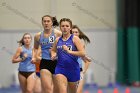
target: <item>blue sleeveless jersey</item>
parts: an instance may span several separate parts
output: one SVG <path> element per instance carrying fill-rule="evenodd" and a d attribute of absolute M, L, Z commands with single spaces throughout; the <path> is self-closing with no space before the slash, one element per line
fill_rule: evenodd
<path fill-rule="evenodd" d="M 51 58 L 50 49 L 51 49 L 54 42 L 56 38 L 53 30 L 51 34 L 48 38 L 45 38 L 44 36 L 44 32 L 41 32 L 40 38 L 40 42 L 42 53 L 42 59 L 51 60 Z"/>
<path fill-rule="evenodd" d="M 60 67 L 68 69 L 73 69 L 71 70 L 78 69 L 79 69 L 79 63 L 77 62 L 78 58 L 78 56 L 75 56 L 68 53 L 62 49 L 62 45 L 66 45 L 69 49 L 73 51 L 77 51 L 77 49 L 73 42 L 73 35 L 71 35 L 69 39 L 67 41 L 63 41 L 61 36 L 61 38 L 59 38 L 57 45 L 57 51 L 58 61 L 57 66 Z"/>
<path fill-rule="evenodd" d="M 81 57 L 78 57 L 78 60 L 77 60 L 79 64 L 80 68 L 82 68 L 82 62 L 83 62 Z"/>
<path fill-rule="evenodd" d="M 23 61 L 19 63 L 19 70 L 18 68 L 19 71 L 30 72 L 34 72 L 35 70 L 35 64 L 33 64 L 31 63 L 32 55 L 32 48 L 28 49 L 24 47 L 26 46 L 22 46 L 22 52 L 20 56 L 21 58 L 25 52 L 27 55 L 28 55 L 26 59 Z"/>

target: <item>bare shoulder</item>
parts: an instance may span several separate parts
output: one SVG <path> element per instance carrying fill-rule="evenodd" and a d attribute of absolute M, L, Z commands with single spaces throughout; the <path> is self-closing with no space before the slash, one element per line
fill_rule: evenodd
<path fill-rule="evenodd" d="M 85 46 L 85 42 L 84 42 L 82 38 L 81 40 L 78 36 L 74 36 L 73 42 L 74 40 L 74 42 L 78 42 L 82 45 L 83 45 L 84 48 Z"/>
<path fill-rule="evenodd" d="M 57 37 L 56 40 L 57 43 L 60 37 Z"/>
<path fill-rule="evenodd" d="M 80 38 L 79 37 L 74 35 L 73 38 L 73 42 L 75 43 L 80 42 L 81 44 Z"/>
<path fill-rule="evenodd" d="M 62 34 L 62 32 L 60 30 L 56 29 L 54 29 L 54 34 L 55 32 L 56 37 L 60 37 Z"/>
<path fill-rule="evenodd" d="M 18 52 L 21 52 L 22 50 L 22 46 L 19 46 L 17 49 Z"/>
<path fill-rule="evenodd" d="M 75 40 L 80 40 L 80 38 L 79 37 L 74 35 L 73 38 Z"/>
<path fill-rule="evenodd" d="M 34 35 L 38 37 L 39 35 L 40 37 L 41 32 L 39 32 Z"/>
<path fill-rule="evenodd" d="M 39 33 L 36 33 L 34 38 L 36 38 L 34 39 L 38 41 L 40 37 L 41 33 L 42 32 L 37 32 Z"/>

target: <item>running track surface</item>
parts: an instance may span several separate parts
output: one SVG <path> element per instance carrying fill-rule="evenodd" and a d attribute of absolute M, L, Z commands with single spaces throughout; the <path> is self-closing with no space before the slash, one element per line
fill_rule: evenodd
<path fill-rule="evenodd" d="M 108 88 L 110 87 L 104 87 L 100 88 L 89 86 L 88 87 L 84 87 L 83 93 L 110 93 L 114 93 L 114 89 L 116 89 L 112 87 Z M 130 92 L 131 93 L 140 93 L 140 87 L 129 87 L 124 86 L 120 87 L 115 88 L 117 89 L 118 91 L 118 93 L 126 93 L 125 90 L 126 92 L 126 87 Z M 21 93 L 20 90 L 20 88 L 18 87 L 10 87 L 8 88 L 0 88 L 0 93 Z M 100 89 L 100 92 L 99 91 Z"/>

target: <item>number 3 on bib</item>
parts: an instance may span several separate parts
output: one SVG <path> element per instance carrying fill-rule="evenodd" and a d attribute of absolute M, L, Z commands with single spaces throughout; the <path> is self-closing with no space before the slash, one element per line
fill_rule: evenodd
<path fill-rule="evenodd" d="M 54 36 L 50 36 L 52 37 L 49 37 L 49 43 L 54 43 Z"/>

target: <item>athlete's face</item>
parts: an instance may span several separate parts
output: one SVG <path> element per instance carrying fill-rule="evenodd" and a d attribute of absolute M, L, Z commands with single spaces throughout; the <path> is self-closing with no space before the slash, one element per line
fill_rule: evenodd
<path fill-rule="evenodd" d="M 60 28 L 63 34 L 69 34 L 71 30 L 71 27 L 69 22 L 67 21 L 62 21 L 60 25 Z"/>
<path fill-rule="evenodd" d="M 51 18 L 49 17 L 44 17 L 42 21 L 42 24 L 45 30 L 48 30 L 52 28 L 52 23 L 53 25 Z"/>
<path fill-rule="evenodd" d="M 31 43 L 31 39 L 32 41 L 30 34 L 29 36 L 28 34 L 24 36 L 23 39 L 25 45 L 30 45 Z"/>
<path fill-rule="evenodd" d="M 72 32 L 74 35 L 79 37 L 79 33 L 80 34 L 78 30 L 79 29 L 74 28 L 73 30 L 72 28 Z"/>

